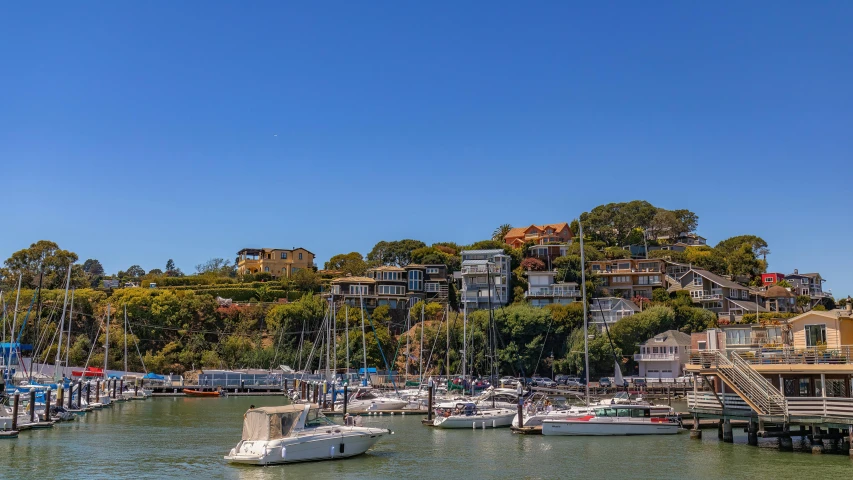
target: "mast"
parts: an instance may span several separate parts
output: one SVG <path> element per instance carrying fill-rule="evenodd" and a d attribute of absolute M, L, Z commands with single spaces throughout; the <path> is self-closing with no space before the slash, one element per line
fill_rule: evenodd
<path fill-rule="evenodd" d="M 348 305 L 345 305 L 345 316 L 346 350 L 346 364 L 347 384 L 349 379 L 350 359 L 349 332 L 348 331 L 349 322 L 348 313 Z"/>
<path fill-rule="evenodd" d="M 68 303 L 68 292 L 70 284 L 71 265 L 70 263 L 67 271 L 66 282 L 62 311 L 59 328 L 59 338 L 56 355 L 55 354 L 54 375 L 54 379 L 59 379 L 59 366 L 62 359 L 61 350 L 63 343 L 64 324 L 66 315 L 66 310 Z M 63 366 L 62 373 L 64 374 L 65 370 Z"/>
<path fill-rule="evenodd" d="M 409 371 L 410 355 L 410 346 L 411 316 L 411 312 L 410 307 L 407 311 L 406 320 L 406 341 L 405 364 L 405 381 L 408 382 Z"/>
<path fill-rule="evenodd" d="M 124 336 L 124 371 L 126 375 L 128 371 L 127 358 L 127 315 L 126 302 L 124 308 L 124 328 L 123 326 L 124 333 L 123 338 Z"/>
<path fill-rule="evenodd" d="M 449 350 L 450 346 L 450 329 L 449 308 L 449 304 L 446 304 L 445 319 L 447 323 L 446 328 L 446 361 L 445 376 L 449 377 L 450 359 L 450 354 Z"/>
<path fill-rule="evenodd" d="M 331 330 L 331 322 L 333 315 L 333 308 L 329 313 L 327 318 L 326 327 L 326 338 L 325 345 L 326 349 L 325 370 L 325 378 L 327 382 L 330 380 L 330 362 Z"/>
<path fill-rule="evenodd" d="M 6 329 L 5 331 L 7 320 L 7 312 L 5 300 L 3 297 L 3 293 L 0 289 L 0 304 L 2 304 L 3 313 L 2 326 L 2 343 L 5 344 L 6 342 Z M 5 380 L 5 373 L 2 380 L 1 378 L 0 383 L 3 383 L 3 380 Z M 3 358 L 4 362 L 4 368 L 6 367 L 5 362 L 5 358 Z"/>
<path fill-rule="evenodd" d="M 71 299 L 70 309 L 68 317 L 68 328 L 66 338 L 66 356 L 63 368 L 63 375 L 65 375 L 65 369 L 70 365 L 68 364 L 69 360 L 70 346 L 71 331 L 73 320 L 73 312 L 75 293 L 76 289 L 72 288 L 72 292 Z"/>
<path fill-rule="evenodd" d="M 467 300 L 463 300 L 463 339 L 462 362 L 462 369 L 463 389 L 464 393 L 464 382 L 466 377 L 467 351 Z"/>
<path fill-rule="evenodd" d="M 106 321 L 106 326 L 105 331 L 106 329 L 105 349 L 104 358 L 104 379 L 108 378 L 107 369 L 108 371 L 108 360 L 109 338 L 109 328 L 110 312 L 111 306 L 108 302 Z"/>
<path fill-rule="evenodd" d="M 423 356 L 424 348 L 423 350 L 424 338 L 424 309 L 425 303 L 422 302 L 421 322 L 420 329 L 420 342 L 419 365 L 419 385 L 423 383 L 423 366 L 424 368 L 423 360 Z"/>
<path fill-rule="evenodd" d="M 12 380 L 11 366 L 12 348 L 15 341 L 14 333 L 17 327 L 16 323 L 17 319 L 21 286 L 22 278 L 22 274 L 23 273 L 19 274 L 19 278 L 15 303 L 15 308 L 13 312 L 13 324 L 11 333 L 10 338 L 10 344 L 9 349 L 8 360 L 6 366 L 6 372 L 4 372 L 4 377 L 7 377 L 8 380 Z"/>
<path fill-rule="evenodd" d="M 585 389 L 586 405 L 590 406 L 589 377 L 589 365 L 588 342 L 589 338 L 588 321 L 588 313 L 587 296 L 585 278 L 585 260 L 583 240 L 583 233 L 582 224 L 579 217 L 578 221 L 579 225 L 581 264 L 582 294 L 584 325 L 584 347 L 585 369 Z"/>
<path fill-rule="evenodd" d="M 333 346 L 332 344 L 333 360 L 333 372 L 335 377 L 337 377 L 337 338 L 336 315 L 336 310 L 334 300 L 334 295 L 332 295 L 332 328 L 333 330 L 332 334 L 332 338 Z"/>
<path fill-rule="evenodd" d="M 359 283 L 359 295 L 360 299 L 361 319 L 362 339 L 363 347 L 363 368 L 364 376 L 362 380 L 363 386 L 367 386 L 368 372 L 367 365 L 366 342 L 366 336 L 364 318 L 363 290 Z"/>

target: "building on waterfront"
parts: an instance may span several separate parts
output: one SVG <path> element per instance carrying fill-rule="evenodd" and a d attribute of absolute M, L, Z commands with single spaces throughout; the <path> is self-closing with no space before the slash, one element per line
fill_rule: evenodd
<path fill-rule="evenodd" d="M 494 308 L 508 304 L 511 279 L 511 257 L 498 248 L 490 250 L 465 250 L 461 252 L 461 270 L 458 276 L 460 283 L 460 304 L 469 309 L 477 309 Z"/>
<path fill-rule="evenodd" d="M 593 324 L 600 330 L 605 330 L 605 324 L 609 326 L 625 317 L 638 313 L 640 309 L 637 305 L 628 299 L 616 297 L 604 297 L 602 298 L 593 298 L 591 302 L 589 314 Z"/>
<path fill-rule="evenodd" d="M 536 245 L 561 244 L 565 245 L 571 243 L 572 237 L 572 233 L 567 222 L 562 223 L 539 225 L 531 225 L 527 227 L 513 228 L 504 236 L 504 242 L 514 248 L 520 248 L 528 242 L 532 242 Z"/>
<path fill-rule="evenodd" d="M 556 280 L 557 272 L 552 270 L 548 271 L 534 271 L 528 270 L 526 274 L 528 282 L 528 289 L 525 293 L 525 298 L 527 298 L 531 305 L 539 307 L 555 303 L 560 304 L 568 304 L 581 299 L 581 292 L 576 282 L 562 282 Z"/>
<path fill-rule="evenodd" d="M 664 287 L 664 277 L 665 262 L 660 259 L 639 260 L 633 259 L 619 259 L 619 260 L 588 261 L 592 272 L 596 273 L 602 280 L 600 289 L 606 289 L 611 296 L 627 298 L 641 297 L 651 299 L 653 289 Z"/>
<path fill-rule="evenodd" d="M 242 275 L 262 273 L 269 273 L 272 278 L 286 278 L 301 269 L 314 268 L 314 254 L 302 247 L 291 249 L 257 248 L 245 248 L 237 252 L 237 274 Z"/>
<path fill-rule="evenodd" d="M 344 276 L 330 280 L 331 289 L 329 293 L 350 306 L 359 306 L 363 303 L 368 310 L 385 305 L 392 309 L 404 309 L 421 300 L 446 302 L 448 295 L 448 284 L 445 265 L 422 265 L 410 264 L 405 267 L 391 266 L 382 266 L 368 269 L 364 276 Z"/>
<path fill-rule="evenodd" d="M 722 318 L 726 318 L 731 322 L 739 321 L 744 314 L 768 312 L 766 308 L 761 305 L 756 292 L 752 291 L 747 287 L 727 278 L 715 274 L 707 270 L 696 268 L 691 268 L 676 279 L 678 284 L 670 286 L 669 292 L 681 290 L 688 291 L 694 304 L 708 310 L 712 311 Z"/>
<path fill-rule="evenodd" d="M 682 376 L 684 366 L 688 361 L 691 348 L 691 336 L 676 330 L 668 330 L 653 337 L 640 345 L 640 352 L 634 355 L 634 359 L 638 364 L 640 377 L 663 379 L 673 379 Z"/>

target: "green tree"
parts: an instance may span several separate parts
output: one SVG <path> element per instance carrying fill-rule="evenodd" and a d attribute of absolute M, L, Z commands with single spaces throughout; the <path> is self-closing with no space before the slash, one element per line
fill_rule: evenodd
<path fill-rule="evenodd" d="M 82 266 L 83 271 L 88 275 L 92 277 L 104 275 L 104 268 L 98 260 L 94 259 L 87 259 Z"/>
<path fill-rule="evenodd" d="M 140 278 L 145 275 L 146 271 L 138 265 L 134 265 L 130 267 L 124 272 L 126 276 L 134 278 Z"/>
<path fill-rule="evenodd" d="M 324 265 L 324 269 L 341 271 L 342 273 L 354 276 L 360 276 L 364 275 L 367 269 L 367 263 L 359 252 L 351 252 L 347 254 L 338 254 L 331 257 Z"/>
<path fill-rule="evenodd" d="M 7 291 L 16 287 L 20 274 L 23 286 L 36 287 L 39 283 L 39 276 L 43 273 L 42 285 L 44 289 L 62 288 L 65 282 L 67 268 L 78 260 L 78 256 L 73 252 L 60 249 L 56 243 L 45 240 L 40 240 L 29 247 L 13 253 L 4 263 L 4 268 L 0 269 L 0 283 Z M 71 287 L 81 288 L 89 284 L 81 265 L 72 265 Z"/>
<path fill-rule="evenodd" d="M 320 276 L 312 269 L 303 268 L 292 274 L 289 279 L 298 290 L 309 292 L 314 291 L 318 289 L 321 283 Z"/>
<path fill-rule="evenodd" d="M 372 264 L 377 265 L 395 265 L 403 267 L 411 263 L 411 251 L 421 248 L 426 247 L 425 243 L 417 240 L 407 239 L 389 242 L 385 241 L 378 242 L 367 256 L 368 261 Z"/>
<path fill-rule="evenodd" d="M 228 260 L 221 258 L 212 258 L 201 264 L 196 265 L 195 269 L 198 274 L 211 274 L 224 277 L 236 277 L 236 265 L 234 265 Z"/>
<path fill-rule="evenodd" d="M 795 298 L 796 305 L 800 310 L 802 312 L 806 312 L 811 303 L 811 298 L 807 295 L 800 295 Z"/>
<path fill-rule="evenodd" d="M 792 286 L 787 280 L 783 279 L 781 279 L 775 284 L 778 286 L 785 288 L 792 288 Z"/>

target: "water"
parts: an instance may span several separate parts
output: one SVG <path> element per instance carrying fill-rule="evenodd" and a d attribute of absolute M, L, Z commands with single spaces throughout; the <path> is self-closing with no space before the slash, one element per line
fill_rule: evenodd
<path fill-rule="evenodd" d="M 705 429 L 702 441 L 690 440 L 686 432 L 677 436 L 608 438 L 520 436 L 511 434 L 509 430 L 444 430 L 422 427 L 419 416 L 365 417 L 365 425 L 391 428 L 396 434 L 384 439 L 365 455 L 345 460 L 266 467 L 228 465 L 222 458 L 241 438 L 242 415 L 250 404 L 260 406 L 281 404 L 281 397 L 233 397 L 221 399 L 201 398 L 161 398 L 117 404 L 112 408 L 89 413 L 74 422 L 58 424 L 53 429 L 22 432 L 17 440 L 0 440 L 0 478 L 117 478 L 164 478 L 168 477 L 245 479 L 318 478 L 376 479 L 381 478 L 432 479 L 464 478 L 525 479 L 578 477 L 631 479 L 736 478 L 845 478 L 853 474 L 853 462 L 846 456 L 777 452 L 775 440 L 761 440 L 759 448 L 746 446 L 746 434 L 735 430 L 735 444 L 718 443 L 715 429 Z"/>

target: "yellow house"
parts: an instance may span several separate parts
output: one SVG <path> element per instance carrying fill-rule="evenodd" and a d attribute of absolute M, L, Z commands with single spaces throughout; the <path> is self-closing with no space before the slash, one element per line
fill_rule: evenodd
<path fill-rule="evenodd" d="M 791 330 L 794 349 L 807 349 L 824 347 L 829 350 L 839 350 L 853 348 L 853 316 L 846 310 L 837 309 L 829 311 L 810 311 L 788 320 Z"/>
<path fill-rule="evenodd" d="M 261 249 L 245 248 L 237 252 L 237 275 L 255 274 L 263 272 L 268 273 L 274 278 L 286 278 L 301 269 L 308 268 L 313 268 L 315 255 L 311 252 L 301 247 L 300 248 L 288 249 L 260 248 Z"/>

